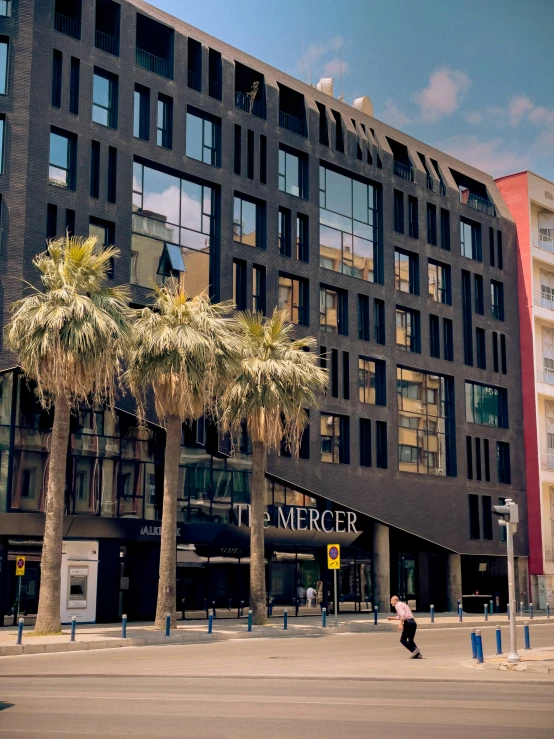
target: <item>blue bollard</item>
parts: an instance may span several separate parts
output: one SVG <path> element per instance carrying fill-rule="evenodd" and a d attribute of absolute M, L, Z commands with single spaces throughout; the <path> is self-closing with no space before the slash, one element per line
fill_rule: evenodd
<path fill-rule="evenodd" d="M 213 616 L 215 619 L 216 615 L 216 612 L 215 601 L 213 601 L 212 604 L 212 610 Z"/>
<path fill-rule="evenodd" d="M 548 603 L 546 609 L 547 613 L 547 617 L 549 620 L 550 616 L 550 606 Z"/>
<path fill-rule="evenodd" d="M 530 609 L 529 607 L 530 614 L 530 618 L 532 621 L 533 617 L 533 604 L 534 603 L 530 602 Z"/>
<path fill-rule="evenodd" d="M 501 629 L 499 626 L 496 630 L 496 652 L 497 656 L 502 654 L 502 642 Z"/>
<path fill-rule="evenodd" d="M 70 640 L 71 642 L 75 642 L 76 621 L 76 616 L 72 616 L 71 631 L 71 635 Z"/>
<path fill-rule="evenodd" d="M 288 629 L 288 610 L 286 609 L 284 609 L 283 616 L 283 629 L 286 630 Z"/>
<path fill-rule="evenodd" d="M 322 608 L 322 627 L 325 628 L 326 626 L 326 617 L 327 615 L 326 608 Z"/>
<path fill-rule="evenodd" d="M 461 602 L 458 607 L 458 611 L 459 621 L 462 622 L 463 620 L 463 612 Z"/>
<path fill-rule="evenodd" d="M 461 604 L 461 600 L 459 598 L 457 601 L 457 608 L 458 612 L 459 612 Z"/>
<path fill-rule="evenodd" d="M 484 606 L 484 620 L 487 621 L 488 621 L 488 606 L 486 603 Z"/>
<path fill-rule="evenodd" d="M 252 632 L 252 620 L 253 618 L 252 613 L 252 612 L 249 608 L 248 613 L 248 632 Z"/>
<path fill-rule="evenodd" d="M 172 614 L 168 613 L 166 615 L 166 619 L 165 636 L 168 637 L 170 636 L 171 619 L 171 615 Z"/>
<path fill-rule="evenodd" d="M 212 634 L 213 624 L 213 615 L 211 614 L 209 614 L 208 621 L 208 634 Z"/>
<path fill-rule="evenodd" d="M 477 659 L 477 652 L 475 628 L 472 628 L 470 636 L 471 640 L 472 658 L 473 659 Z"/>
<path fill-rule="evenodd" d="M 430 611 L 431 623 L 434 623 L 435 621 L 435 614 L 434 605 L 430 605 Z"/>
<path fill-rule="evenodd" d="M 511 605 L 507 604 L 507 617 L 509 621 L 510 619 L 510 606 Z"/>
<path fill-rule="evenodd" d="M 493 604 L 493 600 L 490 600 L 489 605 L 489 612 L 491 615 L 492 616 L 494 612 Z"/>
<path fill-rule="evenodd" d="M 122 638 L 127 638 L 127 615 L 123 613 L 122 618 Z"/>
<path fill-rule="evenodd" d="M 378 623 L 378 607 L 374 607 L 374 613 L 373 611 L 374 619 L 374 625 L 377 625 Z"/>
<path fill-rule="evenodd" d="M 531 650 L 530 641 L 530 637 L 529 624 L 526 622 L 524 625 L 524 639 L 525 647 L 523 647 L 527 650 Z"/>
<path fill-rule="evenodd" d="M 480 664 L 484 662 L 483 650 L 482 639 L 480 630 L 476 630 L 476 643 L 477 659 Z"/>
<path fill-rule="evenodd" d="M 17 645 L 21 645 L 22 643 L 22 636 L 23 632 L 24 620 L 23 618 L 19 618 L 18 626 L 17 641 Z"/>

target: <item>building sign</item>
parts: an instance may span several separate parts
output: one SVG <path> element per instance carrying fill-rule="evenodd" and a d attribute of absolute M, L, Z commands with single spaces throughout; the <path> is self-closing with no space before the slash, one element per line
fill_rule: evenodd
<path fill-rule="evenodd" d="M 162 527 L 160 526 L 145 525 L 141 528 L 140 533 L 141 536 L 161 536 Z M 176 531 L 176 537 L 180 537 L 181 528 L 177 526 Z"/>
<path fill-rule="evenodd" d="M 276 507 L 276 513 L 264 512 L 264 528 L 273 526 L 279 529 L 285 529 L 301 531 L 320 531 L 328 533 L 358 533 L 356 528 L 357 514 L 351 511 L 338 510 L 334 511 L 329 510 L 321 511 L 314 508 L 296 507 Z M 251 506 L 247 504 L 233 504 L 237 514 L 237 526 L 251 526 Z"/>

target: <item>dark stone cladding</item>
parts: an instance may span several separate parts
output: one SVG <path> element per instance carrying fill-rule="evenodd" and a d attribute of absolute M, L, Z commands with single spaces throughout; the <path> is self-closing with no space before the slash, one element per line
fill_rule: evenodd
<path fill-rule="evenodd" d="M 350 400 L 326 397 L 323 410 L 350 416 L 350 465 L 320 464 L 317 416 L 313 413 L 310 461 L 271 458 L 270 472 L 349 507 L 456 552 L 479 555 L 503 555 L 496 524 L 493 541 L 469 540 L 468 493 L 513 498 L 521 505 L 522 522 L 516 540 L 516 553 L 526 555 L 525 481 L 519 341 L 515 226 L 491 177 L 235 49 L 140 0 L 121 0 L 120 58 L 94 48 L 94 2 L 82 2 L 82 37 L 80 41 L 54 31 L 54 0 L 18 0 L 12 19 L 0 18 L 0 32 L 11 38 L 8 96 L 0 98 L 0 111 L 8 117 L 4 175 L 0 176 L 3 199 L 2 248 L 0 254 L 0 306 L 6 323 L 6 306 L 23 292 L 23 280 L 37 281 L 30 261 L 45 243 L 47 202 L 58 206 L 58 232 L 63 228 L 66 207 L 76 211 L 76 233 L 86 233 L 90 215 L 115 222 L 116 242 L 123 254 L 116 264 L 115 281 L 127 282 L 130 268 L 132 163 L 135 156 L 211 182 L 221 189 L 221 232 L 218 298 L 231 298 L 233 257 L 248 261 L 250 295 L 252 263 L 264 265 L 267 270 L 267 306 L 276 304 L 278 270 L 310 279 L 310 327 L 297 329 L 299 334 L 314 334 L 321 345 L 350 353 Z M 378 285 L 321 269 L 318 264 L 318 167 L 320 159 L 363 177 L 381 187 L 385 285 Z M 398 364 L 452 376 L 455 382 L 457 477 L 435 477 L 398 472 L 396 370 Z M 462 364 L 461 269 L 484 275 L 486 306 L 490 277 L 504 282 L 507 317 L 502 324 L 485 315 L 474 322 L 487 330 L 487 371 Z M 175 28 L 174 81 L 135 66 L 135 27 L 137 11 Z M 494 429 L 465 423 L 464 388 L 465 378 L 502 386 L 508 389 L 510 430 Z M 184 157 L 185 117 L 187 103 L 222 118 L 221 169 Z M 263 199 L 267 205 L 267 249 L 257 250 L 232 242 L 233 191 Z M 50 125 L 78 135 L 77 185 L 74 193 L 47 185 Z M 310 217 L 310 264 L 279 256 L 276 243 L 278 204 Z M 234 65 L 235 60 L 265 74 L 268 119 L 260 119 L 234 108 Z M 309 155 L 310 200 L 300 199 L 277 190 L 277 169 L 279 141 Z M 118 129 L 112 130 L 91 122 L 92 77 L 94 65 L 119 75 Z M 387 407 L 360 405 L 356 395 L 357 355 L 384 358 L 387 363 Z M 349 337 L 317 331 L 320 281 L 348 290 Z M 388 470 L 359 467 L 358 417 L 388 421 Z M 357 340 L 357 293 L 385 299 L 387 346 Z M 303 138 L 278 126 L 278 80 L 306 97 L 309 138 Z M 421 354 L 400 353 L 393 344 L 396 301 L 421 311 Z M 420 254 L 420 296 L 395 294 L 393 258 L 395 244 Z M 393 233 L 393 188 L 419 197 L 419 241 Z M 449 166 L 485 185 L 498 210 L 496 218 L 462 205 Z M 427 257 L 449 263 L 452 271 L 452 307 L 428 302 L 425 283 Z M 454 363 L 429 357 L 428 312 L 451 318 L 454 326 Z M 466 480 L 466 435 L 491 439 L 491 483 Z M 450 210 L 451 252 L 426 244 L 426 201 Z M 483 263 L 471 261 L 460 256 L 458 223 L 461 214 L 483 224 Z M 334 138 L 331 108 L 342 113 L 347 155 L 319 144 L 317 100 L 328 108 L 331 142 Z M 155 99 L 159 92 L 174 98 L 172 151 L 155 146 Z M 151 89 L 150 142 L 133 139 L 133 93 L 135 82 Z M 356 160 L 356 137 L 350 118 L 374 130 L 383 168 Z M 415 170 L 415 184 L 394 176 L 386 135 L 408 146 Z M 200 41 L 203 47 L 202 94 L 187 87 L 187 37 Z M 220 51 L 223 58 L 223 102 L 208 96 L 208 47 Z M 447 188 L 446 196 L 428 190 L 417 151 L 439 162 Z M 496 483 L 495 440 L 510 442 L 512 486 Z M 508 375 L 492 373 L 491 331 L 505 333 L 508 347 Z M 63 52 L 62 108 L 50 106 L 52 49 Z M 90 140 L 101 143 L 101 183 L 99 199 L 89 197 Z M 68 113 L 70 56 L 81 59 L 79 116 Z M 503 231 L 504 271 L 488 267 L 488 227 Z M 108 146 L 118 148 L 117 204 L 106 203 Z M 233 174 L 234 123 L 242 126 L 243 176 Z M 245 177 L 246 130 L 255 133 L 255 180 Z M 267 136 L 267 185 L 259 181 L 259 134 Z M 0 368 L 13 367 L 15 358 L 3 350 Z M 135 300 L 144 300 L 144 291 L 134 290 Z"/>

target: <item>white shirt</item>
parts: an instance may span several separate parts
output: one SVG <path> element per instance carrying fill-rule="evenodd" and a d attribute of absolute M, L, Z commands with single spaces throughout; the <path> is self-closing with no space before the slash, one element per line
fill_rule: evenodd
<path fill-rule="evenodd" d="M 316 598 L 316 592 L 314 588 L 313 587 L 309 587 L 306 592 L 306 597 L 309 599 L 313 599 L 315 596 Z"/>

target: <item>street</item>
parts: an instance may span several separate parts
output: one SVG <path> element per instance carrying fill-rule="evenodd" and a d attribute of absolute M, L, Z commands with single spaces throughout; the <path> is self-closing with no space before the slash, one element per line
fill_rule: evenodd
<path fill-rule="evenodd" d="M 182 646 L 132 648 L 84 652 L 6 657 L 0 661 L 0 737 L 128 737 L 145 738 L 170 737 L 279 738 L 284 737 L 367 737 L 374 734 L 405 733 L 412 737 L 524 737 L 532 731 L 534 737 L 551 737 L 554 727 L 553 680 L 541 674 L 517 674 L 471 668 L 461 664 L 469 657 L 469 629 L 421 631 L 416 638 L 425 659 L 410 661 L 394 633 L 332 635 L 319 638 L 260 639 Z M 554 645 L 554 625 L 533 627 L 533 647 Z M 482 629 L 486 654 L 494 653 L 494 629 Z"/>

